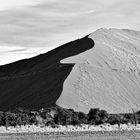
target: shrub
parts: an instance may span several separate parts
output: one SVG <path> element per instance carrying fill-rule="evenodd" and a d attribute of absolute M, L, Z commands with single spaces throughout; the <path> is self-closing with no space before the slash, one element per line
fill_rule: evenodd
<path fill-rule="evenodd" d="M 88 122 L 89 124 L 93 124 L 97 125 L 105 123 L 107 120 L 108 115 L 106 111 L 104 110 L 99 110 L 99 108 L 94 108 L 96 109 L 90 109 L 88 115 Z"/>
<path fill-rule="evenodd" d="M 9 112 L 5 112 L 4 114 L 4 118 L 6 127 L 10 126 L 14 126 L 15 127 L 17 125 L 16 120 L 17 117 L 16 114 Z"/>
<path fill-rule="evenodd" d="M 124 123 L 133 123 L 133 115 L 129 113 L 130 114 L 124 114 Z"/>
<path fill-rule="evenodd" d="M 4 112 L 0 111 L 0 126 L 4 126 L 5 124 L 4 116 Z"/>
<path fill-rule="evenodd" d="M 137 120 L 139 124 L 140 122 L 140 111 L 138 111 L 137 113 L 136 111 L 137 116 Z"/>
<path fill-rule="evenodd" d="M 99 115 L 98 113 L 100 120 L 100 124 L 103 124 L 107 122 L 108 116 L 107 111 L 103 110 L 100 110 Z"/>
<path fill-rule="evenodd" d="M 72 120 L 71 124 L 75 126 L 75 125 L 79 125 L 80 123 L 78 116 L 78 112 L 73 112 L 72 115 Z"/>
<path fill-rule="evenodd" d="M 121 122 L 120 115 L 114 114 L 113 114 L 109 116 L 107 122 L 112 125 L 117 124 L 118 124 L 119 129 L 120 127 Z"/>
<path fill-rule="evenodd" d="M 81 124 L 87 124 L 88 122 L 88 116 L 82 112 L 78 112 L 78 117 L 80 125 Z"/>

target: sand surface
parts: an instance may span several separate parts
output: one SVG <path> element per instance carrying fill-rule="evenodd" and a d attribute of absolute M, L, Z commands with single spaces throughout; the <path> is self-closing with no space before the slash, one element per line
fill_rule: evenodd
<path fill-rule="evenodd" d="M 60 132 L 46 133 L 23 133 L 5 134 L 7 133 L 0 134 L 0 139 L 3 140 L 26 140 L 24 139 L 29 140 L 55 140 L 53 139 L 58 140 L 90 140 L 138 140 L 140 139 L 140 135 L 139 131 L 124 131 L 106 132 L 90 132 L 86 131 L 88 132 L 66 132 L 58 133 Z"/>
<path fill-rule="evenodd" d="M 48 132 L 34 132 L 30 133 L 25 132 L 19 133 L 4 133 L 6 132 L 0 133 L 0 139 L 3 140 L 26 140 L 24 139 L 29 140 L 55 140 L 53 139 L 58 140 L 83 140 L 81 139 L 86 140 L 139 140 L 140 138 L 140 131 L 138 130 L 129 130 L 105 131 L 99 131 L 95 130 L 97 131 L 72 131 Z"/>

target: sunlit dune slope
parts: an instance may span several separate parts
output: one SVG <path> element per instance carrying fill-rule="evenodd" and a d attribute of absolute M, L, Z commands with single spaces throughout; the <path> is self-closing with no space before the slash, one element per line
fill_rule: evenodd
<path fill-rule="evenodd" d="M 94 46 L 94 43 L 92 39 L 89 39 L 87 36 L 83 38 L 66 44 L 55 49 L 45 54 L 42 54 L 33 58 L 23 60 L 15 62 L 15 63 L 8 64 L 0 67 L 0 110 L 7 111 L 5 110 L 10 110 L 14 109 L 18 107 L 21 107 L 29 109 L 34 110 L 47 107 L 54 106 L 56 105 L 56 101 L 59 97 L 61 94 L 63 88 L 63 84 L 65 80 L 71 71 L 74 65 L 75 64 L 61 64 L 60 61 L 65 58 L 84 52 L 90 49 Z"/>
<path fill-rule="evenodd" d="M 99 108 L 107 110 L 110 113 L 122 113 L 135 111 L 140 109 L 140 32 L 126 29 L 121 30 L 117 29 L 104 29 L 104 28 L 96 31 L 89 35 L 89 38 L 93 39 L 96 45 L 91 49 L 78 55 L 61 60 L 61 63 L 66 64 L 71 63 L 75 63 L 70 74 L 65 81 L 63 86 L 63 90 L 61 95 L 59 99 L 57 100 L 57 104 L 63 107 L 68 108 L 72 108 L 78 111 L 84 111 L 86 114 L 90 108 Z"/>

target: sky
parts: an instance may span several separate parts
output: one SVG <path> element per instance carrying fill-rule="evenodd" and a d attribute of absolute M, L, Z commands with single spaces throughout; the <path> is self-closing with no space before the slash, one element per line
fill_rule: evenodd
<path fill-rule="evenodd" d="M 21 59 L 31 57 L 50 50 L 58 46 L 75 39 L 80 38 L 89 34 L 102 27 L 109 28 L 125 28 L 137 30 L 140 30 L 140 0 L 0 0 L 0 65 L 12 62 Z"/>
<path fill-rule="evenodd" d="M 21 7 L 26 6 L 36 5 L 36 4 L 40 3 L 40 1 L 34 0 L 0 0 L 0 9 L 1 11 L 4 10 L 12 9 Z"/>

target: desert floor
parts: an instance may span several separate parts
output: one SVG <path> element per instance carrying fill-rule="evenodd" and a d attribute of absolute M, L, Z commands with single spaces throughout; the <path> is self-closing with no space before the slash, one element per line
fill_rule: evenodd
<path fill-rule="evenodd" d="M 54 140 L 71 140 L 69 139 L 76 140 L 140 140 L 140 131 L 136 131 L 137 130 L 133 131 L 122 131 L 104 132 L 61 132 L 39 133 L 6 133 L 0 134 L 0 140 L 32 140 L 47 140 L 45 139 Z"/>

